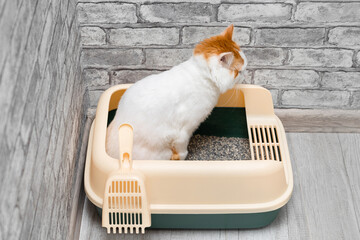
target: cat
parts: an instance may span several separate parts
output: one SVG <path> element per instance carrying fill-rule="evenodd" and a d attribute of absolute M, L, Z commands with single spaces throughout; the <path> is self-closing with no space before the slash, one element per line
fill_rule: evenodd
<path fill-rule="evenodd" d="M 132 155 L 134 160 L 184 160 L 187 155 L 187 148 L 191 135 L 208 116 L 216 104 L 220 95 L 233 87 L 240 80 L 237 75 L 245 70 L 247 63 L 245 55 L 240 48 L 232 39 L 234 26 L 230 25 L 220 34 L 204 40 L 195 46 L 192 58 L 162 73 L 148 76 L 132 85 L 124 94 L 119 102 L 115 117 L 107 129 L 106 150 L 109 155 L 114 158 L 119 159 L 118 129 L 121 124 L 128 123 L 132 125 L 134 130 L 134 142 Z"/>

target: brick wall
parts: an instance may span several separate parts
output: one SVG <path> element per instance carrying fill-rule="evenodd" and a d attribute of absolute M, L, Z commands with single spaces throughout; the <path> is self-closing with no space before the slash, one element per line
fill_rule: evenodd
<path fill-rule="evenodd" d="M 180 1 L 170 0 L 152 1 L 138 0 L 110 1 L 104 0 L 80 0 L 78 6 L 83 49 L 82 54 L 83 78 L 89 90 L 90 106 L 94 108 L 102 91 L 111 85 L 128 82 L 134 82 L 150 74 L 165 70 L 189 58 L 195 43 L 204 38 L 219 33 L 230 23 L 235 23 L 235 40 L 240 43 L 249 60 L 248 72 L 246 82 L 262 85 L 271 90 L 276 108 L 323 108 L 360 109 L 360 1 L 287 1 L 279 0 L 275 1 L 259 0 L 233 1 L 207 0 L 196 1 L 186 0 Z"/>
<path fill-rule="evenodd" d="M 76 12 L 76 1 L 38 0 L 30 1 L 24 0 L 14 1 L 1 1 L 0 9 L 0 151 L 0 239 L 66 239 L 68 233 L 74 190 L 74 178 L 77 167 L 78 138 L 81 134 L 83 118 L 82 104 L 83 98 L 83 88 L 81 82 L 80 55 L 80 36 Z"/>

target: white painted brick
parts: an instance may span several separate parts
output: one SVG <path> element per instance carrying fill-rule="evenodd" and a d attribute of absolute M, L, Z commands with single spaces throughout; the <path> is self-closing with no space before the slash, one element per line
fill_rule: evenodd
<path fill-rule="evenodd" d="M 59 39 L 59 49 L 63 49 L 62 50 L 58 52 L 57 61 L 59 66 L 60 66 L 64 63 L 67 58 L 66 53 L 66 49 L 68 45 L 69 35 L 69 30 L 67 25 L 66 23 L 62 29 L 61 36 Z"/>
<path fill-rule="evenodd" d="M 39 49 L 39 58 L 38 56 L 39 61 L 39 65 L 44 68 L 46 67 L 46 62 L 48 59 L 48 52 L 50 48 L 51 37 L 52 37 L 55 26 L 54 27 L 54 22 L 55 20 L 53 14 L 52 16 L 52 11 L 49 11 L 46 19 L 42 37 Z M 40 72 L 43 72 L 43 69 L 40 69 Z"/>
<path fill-rule="evenodd" d="M 109 33 L 109 43 L 112 45 L 128 46 L 149 45 L 176 45 L 179 41 L 179 30 L 175 28 L 134 28 L 136 29 L 130 28 L 122 28 L 118 29 L 111 29 Z"/>
<path fill-rule="evenodd" d="M 106 70 L 90 69 L 84 69 L 83 72 L 83 76 L 82 76 L 86 87 L 94 87 L 105 86 L 109 85 L 109 76 L 107 71 Z"/>
<path fill-rule="evenodd" d="M 240 81 L 239 79 L 239 84 L 251 84 L 252 82 L 253 75 L 253 71 L 245 70 L 244 72 L 239 74 L 240 75 L 239 77 Z"/>
<path fill-rule="evenodd" d="M 275 3 L 273 2 L 280 3 L 288 3 L 291 1 L 287 0 L 275 0 L 277 1 L 271 0 L 244 0 L 240 2 L 239 0 L 222 0 L 222 2 L 231 3 L 237 3 L 235 4 L 244 3 L 253 3 L 257 4 L 262 3 Z"/>
<path fill-rule="evenodd" d="M 154 70 L 120 70 L 116 71 L 111 72 L 111 81 L 112 85 L 128 83 L 134 83 L 150 75 L 157 74 L 158 74 L 164 71 Z M 252 76 L 252 72 L 246 71 L 245 72 L 243 76 L 239 76 L 240 80 L 241 81 L 238 83 L 249 84 L 251 83 Z"/>
<path fill-rule="evenodd" d="M 140 65 L 142 62 L 144 57 L 142 51 L 139 49 L 84 49 L 82 52 L 81 60 L 84 65 L 99 66 L 111 66 L 126 65 L 124 66 L 131 65 Z"/>
<path fill-rule="evenodd" d="M 150 75 L 157 74 L 162 72 L 164 71 L 154 70 L 120 70 L 116 71 L 111 72 L 111 81 L 112 85 L 128 83 L 134 83 Z M 252 76 L 252 72 L 246 71 L 245 72 L 243 76 L 239 76 L 240 80 L 241 81 L 238 83 L 249 84 L 251 83 Z"/>
<path fill-rule="evenodd" d="M 330 30 L 329 33 L 329 38 L 328 42 L 335 45 L 342 46 L 359 46 L 360 44 L 360 27 L 337 27 L 335 28 Z"/>
<path fill-rule="evenodd" d="M 14 146 L 18 133 L 21 128 L 21 124 L 22 116 L 24 111 L 24 107 L 27 102 L 27 93 L 29 89 L 30 83 L 31 71 L 32 71 L 31 67 L 34 63 L 28 61 L 35 61 L 32 56 L 25 54 L 23 64 L 19 70 L 19 72 L 17 75 L 17 79 L 13 77 L 14 73 L 8 77 L 14 81 L 4 85 L 1 81 L 1 87 L 5 89 L 10 88 L 8 89 L 12 89 L 11 85 L 15 86 L 13 93 L 12 91 L 11 108 L 17 111 L 9 111 L 7 116 L 4 116 L 2 121 L 6 122 L 6 126 L 3 132 L 6 132 L 6 136 L 9 146 Z M 8 96 L 8 92 L 3 95 Z M 4 83 L 7 81 L 3 79 Z M 15 71 L 15 69 L 12 70 Z"/>
<path fill-rule="evenodd" d="M 360 92 L 354 92 L 352 95 L 352 99 L 353 97 L 351 107 L 357 110 L 360 110 Z"/>
<path fill-rule="evenodd" d="M 323 67 L 351 67 L 353 63 L 352 60 L 353 52 L 349 50 L 337 49 L 292 49 L 290 54 L 289 65 L 292 66 L 300 66 Z"/>
<path fill-rule="evenodd" d="M 183 44 L 194 44 L 198 43 L 203 40 L 212 36 L 218 35 L 222 33 L 226 28 L 227 27 L 184 27 L 182 40 Z M 249 28 L 243 28 L 235 27 L 234 29 L 233 36 L 233 40 L 241 46 L 246 45 L 250 43 L 250 39 L 251 29 Z"/>
<path fill-rule="evenodd" d="M 78 3 L 78 19 L 80 23 L 87 23 L 85 24 L 94 23 L 133 23 L 137 22 L 136 11 L 136 6 L 133 4 L 109 3 Z"/>
<path fill-rule="evenodd" d="M 101 95 L 104 91 L 100 90 L 92 90 L 88 92 L 89 94 L 89 101 L 90 107 L 96 107 L 98 103 L 98 101 Z"/>
<path fill-rule="evenodd" d="M 15 234 L 11 234 L 11 231 L 15 231 L 20 228 L 21 229 L 22 222 L 21 215 L 19 207 L 19 202 L 24 194 L 24 191 L 28 191 L 28 189 L 24 189 L 21 191 L 16 191 L 17 187 L 20 183 L 20 182 L 24 169 L 26 152 L 25 154 L 20 138 L 17 138 L 13 147 L 13 152 L 11 155 L 11 159 L 4 159 L 2 155 L 2 161 L 6 160 L 10 162 L 7 166 L 4 176 L 1 176 L 2 184 L 1 193 L 3 197 L 1 199 L 1 217 L 2 222 L 1 229 L 7 229 L 9 232 L 7 236 L 13 239 L 20 239 L 18 235 L 20 235 L 20 229 Z M 7 221 L 6 218 L 10 218 L 12 219 Z"/>
<path fill-rule="evenodd" d="M 21 177 L 20 183 L 24 190 L 25 189 L 29 189 L 31 187 L 32 181 L 31 183 L 32 178 L 34 162 L 35 157 L 36 159 L 36 154 L 38 149 L 39 139 L 37 135 L 35 130 L 33 130 L 31 136 L 30 140 L 29 145 L 27 145 L 28 149 L 25 162 L 24 165 L 24 170 Z M 20 208 L 22 212 L 26 212 L 26 206 L 29 199 L 27 198 L 30 197 L 23 194 L 22 195 L 22 199 L 19 199 L 18 203 Z"/>
<path fill-rule="evenodd" d="M 295 15 L 295 19 L 299 21 L 309 22 L 313 23 L 314 22 L 321 22 L 325 23 L 330 22 L 360 22 L 360 3 L 348 3 L 350 2 L 342 3 L 324 3 L 307 2 L 303 3 L 299 3 L 296 10 Z"/>
<path fill-rule="evenodd" d="M 189 2 L 194 3 L 201 2 L 213 4 L 218 4 L 222 1 L 220 0 L 181 0 L 181 2 Z M 121 0 L 121 2 L 134 3 L 148 3 L 152 1 L 147 0 Z M 177 3 L 180 1 L 178 0 L 156 0 L 157 3 Z M 104 2 L 104 0 L 79 0 L 79 2 Z M 106 0 L 110 2 L 113 0 Z M 262 0 L 265 1 L 271 1 L 269 0 Z M 254 0 L 257 1 L 259 0 Z M 280 0 L 283 1 L 285 0 Z"/>
<path fill-rule="evenodd" d="M 219 21 L 224 22 L 278 22 L 290 20 L 291 16 L 291 12 L 292 8 L 291 5 L 279 3 L 273 4 L 265 4 L 224 4 L 220 5 L 218 12 L 218 17 Z"/>
<path fill-rule="evenodd" d="M 276 107 L 277 105 L 278 107 L 278 99 L 279 91 L 274 89 L 271 89 L 269 90 L 272 96 L 273 105 Z"/>
<path fill-rule="evenodd" d="M 322 87 L 325 88 L 336 89 L 340 90 L 347 89 L 360 89 L 360 72 L 327 72 L 329 73 L 324 73 L 322 83 Z"/>
<path fill-rule="evenodd" d="M 150 67 L 157 66 L 162 66 L 171 67 L 179 64 L 189 59 L 192 55 L 193 49 L 146 49 L 146 60 L 145 65 Z"/>
<path fill-rule="evenodd" d="M 281 66 L 285 60 L 286 56 L 286 50 L 278 48 L 247 48 L 242 50 L 245 54 L 247 58 L 250 67 L 251 66 Z"/>
<path fill-rule="evenodd" d="M 310 108 L 327 107 L 335 107 L 335 108 L 348 106 L 350 94 L 351 93 L 343 91 L 336 91 L 314 90 L 288 90 L 283 93 L 281 97 L 283 106 L 302 107 Z"/>
<path fill-rule="evenodd" d="M 301 28 L 265 28 L 256 30 L 256 35 L 255 39 L 256 39 L 255 45 L 266 46 L 307 46 L 322 45 L 325 37 L 325 29 L 321 28 L 309 28 L 305 29 Z"/>
<path fill-rule="evenodd" d="M 185 23 L 206 23 L 210 22 L 214 19 L 215 11 L 213 7 L 209 4 L 199 3 L 178 3 L 174 4 L 170 3 L 168 4 L 157 3 L 151 4 L 141 5 L 140 10 L 140 15 L 145 21 L 166 23 L 170 22 Z"/>
<path fill-rule="evenodd" d="M 87 117 L 93 119 L 94 119 L 94 118 L 96 114 L 96 108 L 88 108 L 86 114 Z"/>
<path fill-rule="evenodd" d="M 82 27 L 81 30 L 81 44 L 86 45 L 102 45 L 106 44 L 106 35 L 104 30 L 98 27 Z"/>
<path fill-rule="evenodd" d="M 1 13 L 0 20 L 0 44 L 6 51 L 0 51 L 0 99 L 0 107 L 2 111 L 3 118 L 0 124 L 0 151 L 5 162 L 0 160 L 0 179 L 2 191 L 2 196 L 7 196 L 0 199 L 1 211 L 0 238 L 4 237 L 8 239 L 56 239 L 47 235 L 52 232 L 48 219 L 56 219 L 56 225 L 62 226 L 63 230 L 58 236 L 70 236 L 69 229 L 69 220 L 72 208 L 71 201 L 62 197 L 65 193 L 70 196 L 74 196 L 73 174 L 77 169 L 69 168 L 59 181 L 49 181 L 49 172 L 57 174 L 57 169 L 52 168 L 53 160 L 56 156 L 54 151 L 58 137 L 58 119 L 55 115 L 55 111 L 60 105 L 58 113 L 59 118 L 65 119 L 63 109 L 67 109 L 66 104 L 71 101 L 71 112 L 77 112 L 76 117 L 68 118 L 66 126 L 73 126 L 74 121 L 81 119 L 81 99 L 84 92 L 79 90 L 81 84 L 81 78 L 79 74 L 80 64 L 79 58 L 80 54 L 79 29 L 77 22 L 71 20 L 76 18 L 75 7 L 76 1 L 53 1 L 40 0 L 19 2 L 9 1 L 0 4 Z M 61 204 L 68 207 L 54 218 L 52 209 Z M 78 126 L 78 131 L 74 132 L 71 139 L 77 139 L 83 126 Z M 58 201 L 54 201 L 54 193 L 59 189 L 63 190 L 58 195 Z M 77 141 L 70 142 L 73 148 L 78 147 Z M 71 96 L 72 92 L 77 90 L 77 97 Z M 65 88 L 68 94 L 60 93 Z M 11 131 L 11 140 L 6 136 Z M 16 186 L 21 186 L 21 191 L 16 190 Z M 73 159 L 77 153 L 71 152 Z M 5 122 L 7 130 L 3 132 Z M 12 219 L 4 222 L 3 219 Z M 45 226 L 42 221 L 48 222 Z M 61 158 L 63 163 L 66 159 Z M 11 123 L 7 122 L 10 118 Z"/>
<path fill-rule="evenodd" d="M 260 69 L 255 71 L 254 79 L 254 83 L 260 85 L 270 87 L 297 88 L 302 87 L 306 87 L 313 88 L 319 86 L 319 74 L 314 71 L 310 70 L 272 70 Z"/>
<path fill-rule="evenodd" d="M 39 70 L 39 65 L 36 63 L 30 79 L 29 78 L 30 84 L 30 86 L 28 90 L 24 110 L 21 123 L 21 134 L 22 140 L 25 145 L 27 145 L 30 137 L 31 132 L 33 128 L 33 125 L 35 117 L 35 113 L 37 106 L 36 101 L 37 103 L 37 99 L 33 96 L 38 96 L 41 87 L 36 85 L 39 84 L 40 86 L 40 81 L 41 77 Z"/>
<path fill-rule="evenodd" d="M 120 70 L 118 71 L 113 71 L 111 74 L 111 78 L 112 84 L 113 84 L 134 83 L 150 75 L 155 74 L 162 72 L 163 71 L 151 70 Z"/>

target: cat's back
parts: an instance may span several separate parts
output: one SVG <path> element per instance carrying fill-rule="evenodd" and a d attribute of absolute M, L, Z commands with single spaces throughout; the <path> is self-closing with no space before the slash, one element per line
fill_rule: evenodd
<path fill-rule="evenodd" d="M 124 93 L 118 106 L 119 115 L 122 112 L 129 112 L 142 111 L 142 114 L 145 114 L 151 110 L 151 114 L 159 113 L 160 114 L 166 111 L 166 106 L 175 106 L 181 103 L 182 99 L 186 97 L 185 94 L 192 90 L 190 76 L 189 76 L 181 70 L 181 66 L 178 66 L 162 73 L 151 75 L 135 83 Z"/>

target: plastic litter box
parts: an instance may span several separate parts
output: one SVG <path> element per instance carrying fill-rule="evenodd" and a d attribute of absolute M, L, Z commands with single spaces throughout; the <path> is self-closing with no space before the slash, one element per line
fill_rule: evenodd
<path fill-rule="evenodd" d="M 293 188 L 293 177 L 285 132 L 281 122 L 274 112 L 271 94 L 268 90 L 256 85 L 237 85 L 232 89 L 221 95 L 216 107 L 208 119 L 201 125 L 197 131 L 208 135 L 229 136 L 246 136 L 249 140 L 251 159 L 237 161 L 231 160 L 195 161 L 131 160 L 132 168 L 143 175 L 143 185 L 141 190 L 137 181 L 113 181 L 109 188 L 107 181 L 111 173 L 120 168 L 120 160 L 109 157 L 105 149 L 106 127 L 114 116 L 118 103 L 122 95 L 131 84 L 122 84 L 110 88 L 103 93 L 99 100 L 95 118 L 92 124 L 89 138 L 84 179 L 87 198 L 101 211 L 104 205 L 108 208 L 104 216 L 107 223 L 102 225 L 110 232 L 136 232 L 140 229 L 144 231 L 145 227 L 158 228 L 207 229 L 252 228 L 263 227 L 271 223 L 276 217 L 280 209 L 287 203 L 291 196 Z M 149 215 L 148 220 L 142 218 Z"/>

